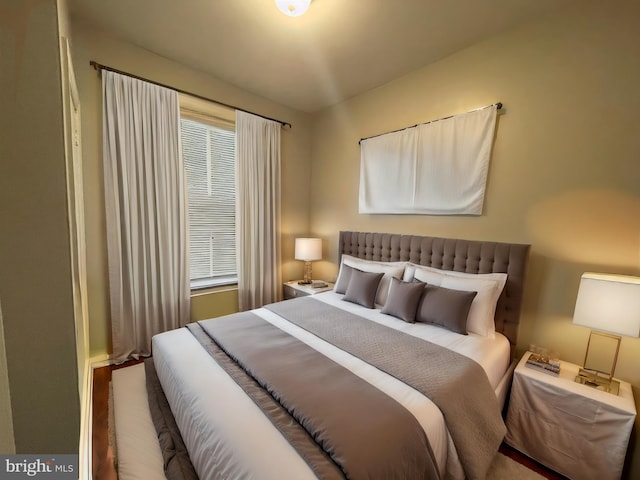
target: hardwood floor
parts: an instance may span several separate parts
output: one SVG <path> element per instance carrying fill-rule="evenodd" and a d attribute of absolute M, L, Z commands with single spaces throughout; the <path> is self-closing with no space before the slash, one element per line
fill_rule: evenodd
<path fill-rule="evenodd" d="M 93 411 L 92 416 L 93 420 L 92 431 L 92 472 L 94 480 L 116 480 L 117 476 L 113 460 L 113 453 L 109 445 L 108 432 L 108 419 L 109 385 L 111 378 L 112 366 L 96 368 L 93 373 L 93 392 L 92 407 Z"/>
<path fill-rule="evenodd" d="M 566 477 L 549 469 L 504 443 L 500 446 L 499 452 L 517 462 L 523 465 L 549 480 L 568 480 Z"/>
<path fill-rule="evenodd" d="M 118 366 L 106 366 L 95 369 L 93 375 L 93 415 L 92 438 L 92 456 L 93 480 L 117 480 L 117 474 L 114 464 L 113 453 L 109 443 L 108 423 L 109 419 L 109 384 L 111 380 L 111 375 L 113 370 L 136 364 L 143 360 L 127 362 Z M 505 444 L 501 445 L 499 452 L 550 480 L 567 480 L 564 476 L 550 470 Z"/>

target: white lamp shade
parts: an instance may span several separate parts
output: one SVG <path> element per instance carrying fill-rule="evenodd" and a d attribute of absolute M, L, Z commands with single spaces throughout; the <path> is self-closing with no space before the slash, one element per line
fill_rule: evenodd
<path fill-rule="evenodd" d="M 632 337 L 640 337 L 640 277 L 591 273 L 584 273 L 581 278 L 573 319 L 574 324 L 585 326 L 592 329 Z"/>
<path fill-rule="evenodd" d="M 319 238 L 295 238 L 295 259 L 298 260 L 309 261 L 322 260 L 322 240 Z"/>
<path fill-rule="evenodd" d="M 275 0 L 275 3 L 278 9 L 283 13 L 288 16 L 294 17 L 303 15 L 308 9 L 311 2 L 311 0 Z"/>

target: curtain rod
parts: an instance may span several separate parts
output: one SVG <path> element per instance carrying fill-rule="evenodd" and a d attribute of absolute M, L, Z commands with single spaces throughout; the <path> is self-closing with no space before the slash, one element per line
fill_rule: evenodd
<path fill-rule="evenodd" d="M 384 135 L 399 132 L 410 128 L 414 128 L 420 125 L 424 125 L 451 118 L 456 115 L 449 115 L 451 116 L 443 117 L 438 119 L 425 122 L 411 126 L 391 131 L 362 138 L 359 140 L 358 144 L 361 144 L 362 141 Z M 500 101 L 496 103 L 492 104 L 472 110 L 465 113 L 470 113 L 479 110 L 496 106 L 498 110 L 502 110 L 503 105 Z"/>
<path fill-rule="evenodd" d="M 262 117 L 262 118 L 280 123 L 283 128 L 286 127 L 292 128 L 292 124 L 280 120 L 262 115 L 231 105 L 196 94 L 158 82 L 110 67 L 98 63 L 94 61 L 89 61 L 90 65 L 97 71 L 104 70 L 110 71 L 116 73 L 153 84 L 162 87 L 166 88 L 207 101 L 212 102 L 225 107 Z"/>

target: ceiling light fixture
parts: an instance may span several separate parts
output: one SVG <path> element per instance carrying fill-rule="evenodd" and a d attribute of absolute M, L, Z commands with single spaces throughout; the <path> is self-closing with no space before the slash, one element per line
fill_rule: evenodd
<path fill-rule="evenodd" d="M 303 15 L 309 7 L 311 0 L 275 0 L 275 4 L 280 11 L 286 15 L 291 17 L 295 17 Z"/>

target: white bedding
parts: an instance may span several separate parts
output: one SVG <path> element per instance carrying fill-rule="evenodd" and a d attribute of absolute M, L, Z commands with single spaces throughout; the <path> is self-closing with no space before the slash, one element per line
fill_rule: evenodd
<path fill-rule="evenodd" d="M 202 478 L 236 478 L 277 479 L 285 478 L 310 479 L 316 476 L 253 402 L 199 345 L 185 328 L 157 335 L 153 341 L 154 360 L 159 377 L 173 411 L 197 473 Z M 461 466 L 440 411 L 430 400 L 405 384 L 279 317 L 266 309 L 257 309 L 255 313 L 333 359 L 393 397 L 413 414 L 427 433 L 440 470 L 452 478 L 465 478 Z M 508 340 L 501 335 L 491 338 L 472 335 L 463 336 L 438 327 L 422 324 L 409 324 L 375 310 L 371 310 L 341 300 L 342 296 L 333 292 L 315 295 L 315 298 L 418 337 L 424 338 L 476 360 L 486 371 L 493 389 L 497 388 L 509 365 L 510 349 Z"/>

